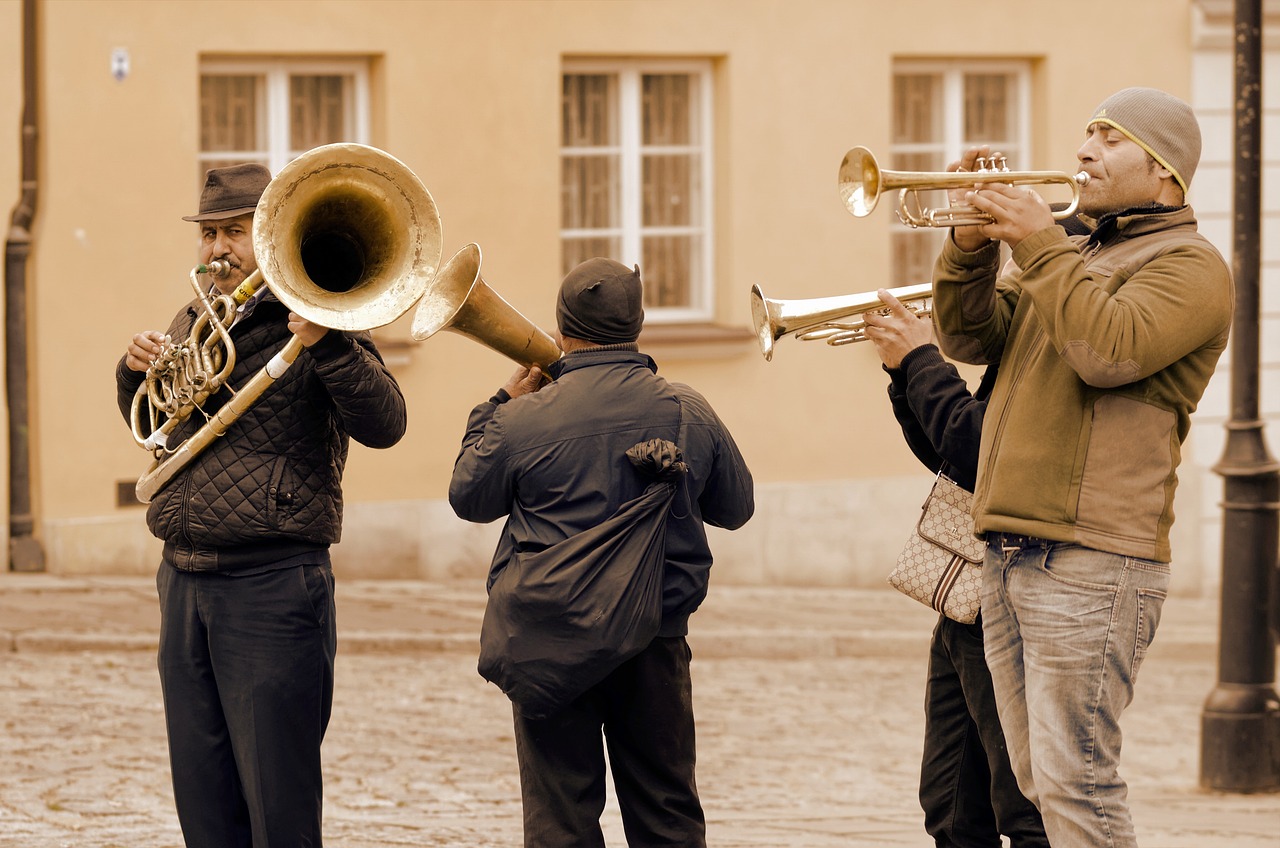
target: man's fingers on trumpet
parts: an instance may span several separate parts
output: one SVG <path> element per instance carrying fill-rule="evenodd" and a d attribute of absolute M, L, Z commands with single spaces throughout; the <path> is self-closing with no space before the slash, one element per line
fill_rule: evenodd
<path fill-rule="evenodd" d="M 877 294 L 879 298 L 886 306 L 892 314 L 900 318 L 906 318 L 911 317 L 915 314 L 909 309 L 894 295 L 887 289 L 882 288 L 877 290 Z"/>
<path fill-rule="evenodd" d="M 989 146 L 983 145 L 966 149 L 960 159 L 949 164 L 945 170 L 950 171 L 970 172 L 979 170 L 978 159 L 991 159 L 992 154 Z"/>

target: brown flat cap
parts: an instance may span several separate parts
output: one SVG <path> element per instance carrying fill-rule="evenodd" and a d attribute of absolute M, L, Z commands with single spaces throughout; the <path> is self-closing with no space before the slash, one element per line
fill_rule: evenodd
<path fill-rule="evenodd" d="M 184 221 L 197 222 L 227 219 L 254 212 L 260 197 L 271 180 L 270 171 L 262 164 L 249 163 L 208 170 L 200 198 L 199 212 L 195 215 L 182 217 Z"/>

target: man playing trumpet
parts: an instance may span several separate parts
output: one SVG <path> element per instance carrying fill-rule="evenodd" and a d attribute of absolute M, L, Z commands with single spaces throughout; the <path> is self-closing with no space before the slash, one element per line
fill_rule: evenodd
<path fill-rule="evenodd" d="M 1170 530 L 1177 469 L 1190 418 L 1227 342 L 1234 292 L 1229 268 L 1201 234 L 1185 195 L 1201 154 L 1200 130 L 1190 106 L 1164 91 L 1129 87 L 1105 99 L 1088 120 L 1077 158 L 1090 178 L 1081 191 L 1080 211 L 1093 226 L 1088 236 L 1067 236 L 1039 195 L 1025 187 L 988 183 L 965 193 L 964 201 L 992 218 L 991 223 L 953 228 L 934 269 L 934 317 L 943 350 L 961 362 L 1001 364 L 983 427 L 973 511 L 976 529 L 987 541 L 982 602 L 986 654 L 1015 775 L 1022 790 L 1040 808 L 1051 845 L 1129 848 L 1137 844 L 1118 764 L 1121 740 L 1118 718 L 1132 699 L 1135 677 L 1154 635 L 1170 580 Z M 971 149 L 948 170 L 970 169 L 987 148 Z M 1015 267 L 999 274 L 999 241 L 1010 246 Z"/>

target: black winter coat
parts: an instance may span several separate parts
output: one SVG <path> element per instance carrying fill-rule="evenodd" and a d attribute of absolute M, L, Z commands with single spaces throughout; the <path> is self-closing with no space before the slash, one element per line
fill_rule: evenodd
<path fill-rule="evenodd" d="M 323 548 L 340 540 L 342 515 L 342 477 L 350 438 L 375 449 L 398 443 L 406 428 L 406 405 L 398 384 L 386 368 L 368 333 L 330 332 L 316 344 L 301 351 L 293 365 L 263 393 L 256 403 L 153 497 L 146 516 L 150 531 L 165 542 L 165 560 L 187 570 L 227 570 L 280 561 L 296 553 Z M 239 387 L 260 370 L 292 337 L 287 327 L 287 308 L 269 293 L 230 330 L 237 356 L 229 384 Z M 145 375 L 128 369 L 122 357 L 116 368 L 118 404 L 128 422 L 133 396 Z M 194 301 L 177 314 L 168 332 L 173 339 L 187 338 L 199 305 Z M 176 429 L 168 444 L 173 447 L 199 429 L 205 419 L 197 412 Z M 225 388 L 206 401 L 205 412 L 212 415 L 231 396 Z"/>
<path fill-rule="evenodd" d="M 508 517 L 492 562 L 489 585 L 517 553 L 536 552 L 604 521 L 626 502 L 640 495 L 648 481 L 640 476 L 625 457 L 626 450 L 641 441 L 660 437 L 679 444 L 690 470 L 686 476 L 688 511 L 668 518 L 662 636 L 684 635 L 688 617 L 705 598 L 712 559 L 703 522 L 733 530 L 745 524 L 754 511 L 753 479 L 731 435 L 704 398 L 689 386 L 671 383 L 656 374 L 655 362 L 643 353 L 613 349 L 590 349 L 569 354 L 549 369 L 557 380 L 539 391 L 508 401 L 505 391 L 472 410 L 449 489 L 450 502 L 459 517 L 480 523 Z M 687 501 L 678 495 L 674 513 Z"/>
<path fill-rule="evenodd" d="M 893 410 L 911 450 L 924 465 L 935 473 L 942 470 L 961 487 L 972 493 L 975 485 L 982 426 L 986 403 L 997 374 L 997 365 L 988 366 L 977 389 L 971 394 L 964 379 L 953 365 L 945 360 L 936 345 L 927 344 L 908 352 L 897 369 L 885 369 L 892 377 L 888 391 Z"/>

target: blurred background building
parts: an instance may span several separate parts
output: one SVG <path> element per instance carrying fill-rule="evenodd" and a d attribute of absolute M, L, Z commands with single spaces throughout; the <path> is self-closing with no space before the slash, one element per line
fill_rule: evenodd
<path fill-rule="evenodd" d="M 836 171 L 847 148 L 863 144 L 894 170 L 941 170 L 969 143 L 990 143 L 1007 153 L 1012 168 L 1073 172 L 1086 118 L 1101 99 L 1125 85 L 1158 86 L 1190 101 L 1200 116 L 1206 148 L 1189 197 L 1203 229 L 1230 261 L 1233 63 L 1231 0 L 1078 0 L 1074 4 L 992 0 L 975 9 L 940 0 L 489 0 L 225 0 L 214 5 L 167 0 L 36 0 L 37 203 L 26 275 L 31 511 L 48 570 L 61 573 L 150 573 L 160 557 L 132 490 L 147 461 L 115 407 L 113 369 L 133 332 L 163 328 L 190 293 L 187 276 L 196 256 L 196 227 L 179 219 L 194 212 L 205 168 L 234 162 L 261 161 L 274 172 L 310 147 L 337 141 L 368 143 L 394 154 L 420 176 L 442 213 L 445 259 L 470 241 L 481 245 L 486 282 L 539 326 L 554 329 L 554 295 L 563 272 L 585 256 L 604 255 L 642 266 L 647 298 L 643 345 L 667 377 L 700 387 L 733 430 L 757 478 L 758 512 L 742 532 L 713 536 L 718 581 L 881 586 L 917 514 L 929 480 L 902 441 L 885 395 L 886 378 L 872 349 L 783 339 L 767 364 L 752 333 L 748 291 L 757 283 L 771 299 L 824 297 L 926 281 L 943 232 L 898 224 L 890 196 L 866 219 L 849 216 L 836 191 Z M 458 521 L 444 498 L 467 412 L 504 382 L 514 365 L 455 333 L 411 342 L 411 313 L 374 334 L 408 398 L 411 428 L 390 452 L 353 446 L 347 472 L 345 534 L 333 557 L 340 575 L 448 578 L 484 574 L 497 528 Z M 1221 479 L 1209 469 L 1222 456 L 1231 364 L 1224 359 L 1195 418 L 1176 503 L 1174 590 L 1186 594 L 1214 593 L 1219 583 Z M 1277 251 L 1280 73 L 1271 48 L 1266 63 L 1261 399 L 1273 443 L 1280 418 L 1280 258 Z M 24 0 L 0 2 L 0 205 L 12 210 L 20 199 Z M 1268 46 L 1280 25 L 1280 4 L 1266 3 Z"/>

